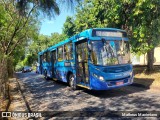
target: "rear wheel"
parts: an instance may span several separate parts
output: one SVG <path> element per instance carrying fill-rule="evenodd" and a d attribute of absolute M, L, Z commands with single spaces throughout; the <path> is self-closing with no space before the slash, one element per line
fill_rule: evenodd
<path fill-rule="evenodd" d="M 76 82 L 75 78 L 73 74 L 72 73 L 69 77 L 69 84 L 72 89 L 75 90 L 77 89 Z"/>

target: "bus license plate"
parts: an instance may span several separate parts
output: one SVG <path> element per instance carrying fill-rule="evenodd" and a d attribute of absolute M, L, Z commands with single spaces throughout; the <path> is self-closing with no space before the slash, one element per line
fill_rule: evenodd
<path fill-rule="evenodd" d="M 123 85 L 125 83 L 122 81 L 118 81 L 120 82 L 116 82 L 116 85 Z"/>

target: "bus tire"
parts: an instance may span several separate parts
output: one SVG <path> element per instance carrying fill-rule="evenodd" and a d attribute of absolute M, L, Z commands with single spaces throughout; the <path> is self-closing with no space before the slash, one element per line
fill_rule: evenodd
<path fill-rule="evenodd" d="M 69 86 L 74 90 L 78 89 L 77 88 L 76 82 L 75 78 L 73 74 L 70 74 L 69 79 Z"/>

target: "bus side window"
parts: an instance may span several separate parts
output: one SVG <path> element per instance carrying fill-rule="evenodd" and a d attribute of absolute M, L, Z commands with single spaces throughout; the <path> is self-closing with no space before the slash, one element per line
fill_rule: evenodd
<path fill-rule="evenodd" d="M 49 62 L 51 61 L 51 56 L 49 50 L 46 54 L 46 61 Z"/>
<path fill-rule="evenodd" d="M 63 56 L 64 60 L 68 60 L 67 53 L 67 45 L 64 45 L 64 47 Z"/>
<path fill-rule="evenodd" d="M 44 53 L 43 56 L 43 62 L 46 62 L 46 53 Z"/>
<path fill-rule="evenodd" d="M 58 61 L 62 61 L 63 59 L 63 46 L 62 46 L 58 48 Z"/>
<path fill-rule="evenodd" d="M 69 43 L 70 47 L 69 45 L 69 59 L 72 60 L 73 58 L 73 44 L 71 43 Z"/>
<path fill-rule="evenodd" d="M 64 59 L 68 60 L 72 60 L 73 59 L 72 54 L 73 50 L 72 47 L 72 43 L 66 43 L 68 44 L 64 45 Z"/>
<path fill-rule="evenodd" d="M 56 60 L 57 62 L 56 52 L 58 51 L 53 52 L 53 51 L 50 53 L 55 64 Z"/>

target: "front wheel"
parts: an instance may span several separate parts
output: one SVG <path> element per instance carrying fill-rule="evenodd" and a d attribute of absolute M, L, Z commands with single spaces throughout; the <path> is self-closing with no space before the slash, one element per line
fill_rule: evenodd
<path fill-rule="evenodd" d="M 75 78 L 73 74 L 72 73 L 69 77 L 69 84 L 72 89 L 75 90 L 77 89 L 76 81 Z"/>

